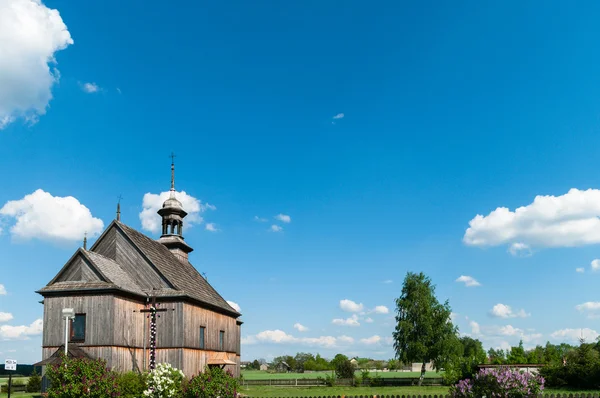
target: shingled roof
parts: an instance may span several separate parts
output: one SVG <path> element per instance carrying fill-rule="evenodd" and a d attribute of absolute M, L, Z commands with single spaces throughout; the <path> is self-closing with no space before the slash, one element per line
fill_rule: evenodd
<path fill-rule="evenodd" d="M 143 289 L 137 281 L 136 277 L 128 272 L 128 268 L 121 265 L 115 260 L 94 251 L 98 244 L 108 232 L 115 228 L 122 232 L 131 248 L 127 249 L 138 251 L 150 264 L 139 264 L 152 267 L 169 286 L 154 286 L 151 293 L 164 298 L 169 297 L 188 298 L 206 307 L 238 318 L 241 314 L 231 307 L 223 298 L 189 262 L 180 261 L 166 246 L 153 239 L 120 222 L 115 220 L 108 227 L 90 250 L 79 249 L 52 281 L 37 293 L 44 294 L 80 290 L 120 290 L 127 293 L 145 297 L 149 289 Z M 90 280 L 76 280 L 60 281 L 59 276 L 68 270 L 69 265 L 77 256 L 82 256 L 92 268 L 98 279 Z M 118 245 L 114 239 L 109 245 Z"/>

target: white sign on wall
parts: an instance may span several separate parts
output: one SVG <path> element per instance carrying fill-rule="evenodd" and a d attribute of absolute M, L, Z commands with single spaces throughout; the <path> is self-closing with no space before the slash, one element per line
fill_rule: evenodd
<path fill-rule="evenodd" d="M 17 361 L 12 359 L 6 359 L 5 362 L 5 370 L 9 370 L 16 371 L 17 365 Z"/>

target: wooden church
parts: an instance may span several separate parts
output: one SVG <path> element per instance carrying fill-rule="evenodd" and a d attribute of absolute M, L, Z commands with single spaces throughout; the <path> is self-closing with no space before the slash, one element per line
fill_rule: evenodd
<path fill-rule="evenodd" d="M 171 194 L 158 212 L 162 219 L 162 236 L 155 240 L 120 222 L 120 206 L 117 207 L 117 217 L 105 230 L 89 250 L 85 246 L 77 250 L 53 279 L 37 292 L 43 296 L 44 313 L 43 320 L 43 359 L 38 365 L 50 364 L 64 348 L 66 330 L 62 310 L 71 307 L 75 314 L 68 327 L 69 354 L 75 353 L 106 360 L 108 367 L 118 371 L 143 371 L 149 369 L 150 353 L 150 322 L 147 311 L 152 302 L 157 302 L 160 313 L 156 321 L 156 363 L 167 362 L 180 369 L 189 377 L 204 371 L 206 366 L 215 365 L 232 371 L 235 376 L 240 375 L 240 360 L 241 314 L 231 307 L 187 259 L 192 249 L 183 239 L 183 221 L 187 213 L 177 199 L 174 184 L 174 165 L 171 164 Z"/>

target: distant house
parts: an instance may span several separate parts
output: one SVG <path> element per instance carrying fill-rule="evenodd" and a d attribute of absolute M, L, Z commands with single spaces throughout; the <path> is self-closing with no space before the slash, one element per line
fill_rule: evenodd
<path fill-rule="evenodd" d="M 350 361 L 350 362 L 354 367 L 358 367 L 358 362 L 356 358 L 352 358 Z"/>
<path fill-rule="evenodd" d="M 290 372 L 292 370 L 291 366 L 286 363 L 286 362 L 283 361 L 277 364 L 275 369 L 277 372 L 284 373 Z"/>
<path fill-rule="evenodd" d="M 411 366 L 411 371 L 414 372 L 421 372 L 422 368 L 422 363 L 412 363 Z M 434 371 L 433 364 L 432 362 L 427 362 L 425 368 L 427 372 L 429 372 Z"/>
<path fill-rule="evenodd" d="M 268 369 L 268 365 L 266 364 L 261 364 L 259 369 L 262 371 L 267 371 Z"/>

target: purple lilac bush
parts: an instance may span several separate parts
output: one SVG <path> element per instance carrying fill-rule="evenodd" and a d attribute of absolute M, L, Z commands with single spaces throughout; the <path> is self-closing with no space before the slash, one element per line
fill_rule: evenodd
<path fill-rule="evenodd" d="M 506 367 L 496 369 L 484 369 L 478 372 L 473 379 L 466 379 L 460 381 L 450 389 L 451 396 L 455 398 L 524 398 L 535 397 L 544 390 L 544 378 L 535 374 L 519 372 L 519 370 Z"/>

